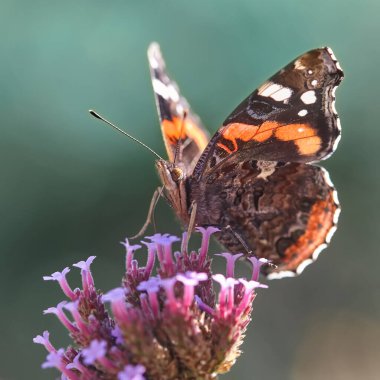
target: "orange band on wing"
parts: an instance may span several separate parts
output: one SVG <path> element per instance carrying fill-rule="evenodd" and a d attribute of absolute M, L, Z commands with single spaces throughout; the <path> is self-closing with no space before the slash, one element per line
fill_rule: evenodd
<path fill-rule="evenodd" d="M 225 144 L 219 143 L 217 145 L 228 153 L 236 152 L 238 148 L 237 143 L 237 139 L 241 140 L 245 142 L 252 141 L 263 142 L 270 138 L 273 134 L 273 130 L 279 126 L 278 122 L 273 122 L 267 121 L 259 126 L 248 124 L 238 123 L 234 123 L 228 124 L 222 133 L 223 138 L 232 142 L 233 150 L 229 149 Z"/>
<path fill-rule="evenodd" d="M 172 145 L 175 145 L 177 141 L 181 138 L 181 139 L 185 139 L 188 135 L 186 134 L 189 122 L 184 121 L 183 128 L 182 127 L 182 120 L 174 116 L 173 120 L 169 120 L 167 119 L 163 120 L 161 125 L 164 136 L 169 140 Z M 182 135 L 181 132 L 181 128 L 182 130 Z"/>
<path fill-rule="evenodd" d="M 289 125 L 284 125 L 277 129 L 275 135 L 279 140 L 287 141 L 294 140 L 301 138 L 310 137 L 315 135 L 315 129 L 311 128 L 309 124 L 287 124 Z"/>
<path fill-rule="evenodd" d="M 201 128 L 196 125 L 192 120 L 188 118 L 184 121 L 183 118 L 173 117 L 173 120 L 164 119 L 161 124 L 162 132 L 164 137 L 165 143 L 167 147 L 169 158 L 172 158 L 172 151 L 175 147 L 179 139 L 181 139 L 184 141 L 187 139 L 193 140 L 195 144 L 199 147 L 199 151 L 203 151 L 208 143 L 208 138 Z"/>
<path fill-rule="evenodd" d="M 304 155 L 308 155 L 316 153 L 320 149 L 322 141 L 320 137 L 316 135 L 316 131 L 308 124 L 288 124 L 276 129 L 275 133 L 275 137 L 280 140 L 285 141 L 293 141 L 296 145 L 300 154 Z"/>
<path fill-rule="evenodd" d="M 240 123 L 234 123 L 228 124 L 222 133 L 223 138 L 230 141 L 232 143 L 233 149 L 228 148 L 226 145 L 220 142 L 216 144 L 229 154 L 237 151 L 238 149 L 237 139 L 246 142 L 250 141 L 263 142 L 273 137 L 281 141 L 293 141 L 301 155 L 310 155 L 315 153 L 320 149 L 322 141 L 320 137 L 316 135 L 316 131 L 308 124 L 294 124 L 282 125 L 274 121 L 266 121 L 259 126 Z"/>
<path fill-rule="evenodd" d="M 280 127 L 280 124 L 276 122 L 272 121 L 267 121 L 260 125 L 258 132 L 253 136 L 253 140 L 259 142 L 263 142 L 267 140 L 271 137 L 272 137 L 274 130 L 275 130 Z"/>
<path fill-rule="evenodd" d="M 296 269 L 301 262 L 310 257 L 315 250 L 323 243 L 324 243 L 327 235 L 334 224 L 333 221 L 334 214 L 338 206 L 334 202 L 332 191 L 328 195 L 327 199 L 318 201 L 313 205 L 305 232 L 295 243 L 286 249 L 285 254 L 286 260 L 291 263 L 290 268 L 291 270 Z"/>
<path fill-rule="evenodd" d="M 258 126 L 239 123 L 231 123 L 233 124 L 229 124 L 223 132 L 222 135 L 224 138 L 233 142 L 237 139 L 243 140 L 244 141 L 248 141 L 252 139 L 257 132 L 258 130 Z"/>

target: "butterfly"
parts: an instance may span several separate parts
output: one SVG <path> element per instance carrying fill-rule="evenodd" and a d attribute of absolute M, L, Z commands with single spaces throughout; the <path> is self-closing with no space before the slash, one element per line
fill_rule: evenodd
<path fill-rule="evenodd" d="M 315 261 L 319 254 L 328 244 L 335 231 L 340 211 L 337 194 L 326 170 L 313 164 L 330 156 L 335 150 L 340 139 L 341 127 L 335 107 L 335 92 L 343 77 L 343 72 L 332 50 L 327 47 L 312 50 L 298 57 L 275 74 L 238 105 L 211 139 L 199 118 L 191 109 L 187 101 L 180 93 L 177 84 L 169 77 L 158 43 L 151 43 L 148 54 L 152 83 L 168 160 L 158 159 L 156 165 L 163 187 L 163 194 L 183 224 L 197 226 L 215 226 L 219 228 L 216 238 L 229 252 L 247 252 L 260 258 L 270 259 L 274 266 L 265 266 L 264 273 L 270 278 L 281 278 L 300 274 L 306 266 Z"/>

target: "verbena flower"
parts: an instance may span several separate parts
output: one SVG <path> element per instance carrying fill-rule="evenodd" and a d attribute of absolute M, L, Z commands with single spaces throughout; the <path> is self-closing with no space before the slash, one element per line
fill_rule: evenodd
<path fill-rule="evenodd" d="M 226 274 L 213 274 L 210 267 L 211 261 L 207 255 L 210 236 L 218 230 L 213 227 L 197 229 L 203 235 L 200 250 L 188 252 L 184 232 L 180 251 L 173 251 L 173 244 L 179 241 L 178 237 L 166 234 L 154 234 L 141 243 L 146 246 L 147 253 L 140 253 L 141 245 L 130 245 L 128 241 L 122 242 L 126 249 L 125 272 L 121 285 L 105 294 L 96 289 L 90 268 L 94 255 L 73 265 L 81 271 L 82 289 L 72 289 L 67 280 L 68 268 L 44 277 L 44 280 L 57 281 L 68 300 L 45 310 L 44 314 L 54 314 L 68 331 L 73 341 L 73 346 L 57 349 L 50 341 L 49 333 L 46 331 L 34 338 L 34 342 L 43 345 L 48 352 L 43 368 L 54 367 L 62 373 L 62 379 L 79 380 L 94 380 L 191 379 L 216 379 L 217 375 L 229 370 L 240 353 L 239 347 L 250 319 L 257 287 L 267 287 L 258 282 L 261 265 L 266 264 L 264 259 L 249 258 L 252 265 L 252 275 L 248 278 L 234 278 L 235 263 L 244 255 L 240 254 L 220 253 L 226 259 Z M 146 255 L 146 266 L 139 266 L 136 255 Z M 214 291 L 214 283 L 219 287 L 218 295 Z"/>

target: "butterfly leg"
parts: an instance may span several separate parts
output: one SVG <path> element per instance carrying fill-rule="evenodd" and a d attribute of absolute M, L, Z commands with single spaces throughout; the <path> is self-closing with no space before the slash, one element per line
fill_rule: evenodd
<path fill-rule="evenodd" d="M 230 225 L 225 226 L 227 227 L 223 227 L 223 229 L 231 233 L 240 243 L 243 246 L 247 253 L 247 257 L 251 257 L 253 256 L 257 258 L 259 258 L 255 255 L 254 255 L 252 250 L 250 250 L 248 246 L 244 240 L 241 236 L 241 235 L 236 232 L 232 229 Z M 266 265 L 274 269 L 278 268 L 277 267 L 277 265 L 276 265 L 269 261 L 269 262 L 266 263 Z"/>
<path fill-rule="evenodd" d="M 130 239 L 136 239 L 142 236 L 145 232 L 149 225 L 154 219 L 154 212 L 159 199 L 160 199 L 161 195 L 162 195 L 163 187 L 158 187 L 155 191 L 153 195 L 151 200 L 149 209 L 146 220 L 144 224 L 141 228 L 138 233 L 131 237 L 128 238 Z"/>
<path fill-rule="evenodd" d="M 233 235 L 239 242 L 244 248 L 246 251 L 248 256 L 252 256 L 253 255 L 253 251 L 249 249 L 248 245 L 246 243 L 242 237 L 241 235 L 234 231 L 230 225 L 228 225 L 225 227 L 222 228 L 227 231 Z"/>
<path fill-rule="evenodd" d="M 191 234 L 194 229 L 195 225 L 196 214 L 197 210 L 197 204 L 194 200 L 191 205 L 191 212 L 188 227 L 186 235 L 186 238 L 184 243 L 184 247 L 188 247 L 188 244 L 190 237 Z"/>

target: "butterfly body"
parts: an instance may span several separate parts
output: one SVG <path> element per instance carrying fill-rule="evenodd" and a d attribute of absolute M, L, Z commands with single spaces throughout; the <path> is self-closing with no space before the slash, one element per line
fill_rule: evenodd
<path fill-rule="evenodd" d="M 190 208 L 187 187 L 188 183 L 188 179 L 183 168 L 168 161 L 162 160 L 156 160 L 156 168 L 164 188 L 164 195 L 171 207 L 176 211 L 177 215 L 183 224 L 188 225 L 190 214 L 189 210 Z"/>
<path fill-rule="evenodd" d="M 211 139 L 186 101 L 180 94 L 177 85 L 167 75 L 164 62 L 157 44 L 152 44 L 148 51 L 153 85 L 165 143 L 170 159 L 157 161 L 156 166 L 164 188 L 164 195 L 183 224 L 187 226 L 193 216 L 195 226 L 217 226 L 221 230 L 216 239 L 231 252 L 248 252 L 271 260 L 278 268 L 266 268 L 271 278 L 289 276 L 301 273 L 304 267 L 316 259 L 322 249 L 326 247 L 335 229 L 340 210 L 336 192 L 325 169 L 312 164 L 329 156 L 335 150 L 340 137 L 340 122 L 335 110 L 335 91 L 344 75 L 330 48 L 316 49 L 302 55 L 279 71 L 244 100 L 230 115 Z"/>

